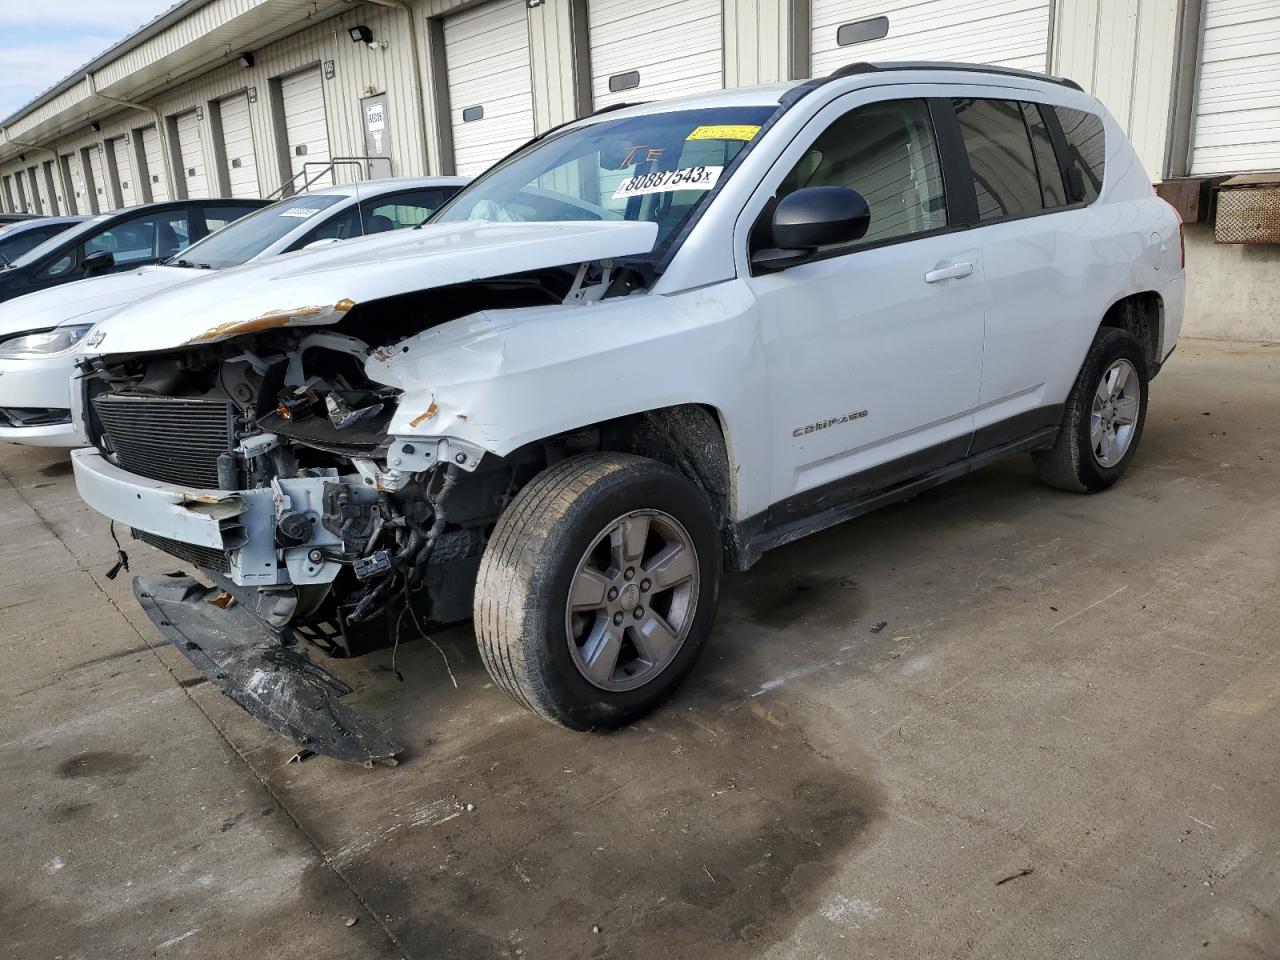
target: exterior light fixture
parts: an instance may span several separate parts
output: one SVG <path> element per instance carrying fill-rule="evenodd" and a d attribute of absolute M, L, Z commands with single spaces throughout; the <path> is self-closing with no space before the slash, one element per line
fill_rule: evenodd
<path fill-rule="evenodd" d="M 253 54 L 246 52 L 240 56 L 238 61 L 242 68 L 249 69 L 253 67 L 255 62 Z"/>
<path fill-rule="evenodd" d="M 349 28 L 349 35 L 353 43 L 363 43 L 373 45 L 373 35 L 371 29 L 365 25 L 359 25 Z"/>

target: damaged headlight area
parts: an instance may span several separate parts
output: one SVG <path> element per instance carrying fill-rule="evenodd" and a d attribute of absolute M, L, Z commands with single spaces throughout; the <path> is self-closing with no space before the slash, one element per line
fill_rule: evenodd
<path fill-rule="evenodd" d="M 83 370 L 88 435 L 104 460 L 125 472 L 182 490 L 186 511 L 214 508 L 234 492 L 235 510 L 219 513 L 218 544 L 201 550 L 165 515 L 135 518 L 135 535 L 196 564 L 224 580 L 229 591 L 245 592 L 269 626 L 318 624 L 316 641 L 336 653 L 355 653 L 369 646 L 368 629 L 393 598 L 416 602 L 418 614 L 438 622 L 464 618 L 468 611 L 442 590 L 423 592 L 430 579 L 445 579 L 431 564 L 475 564 L 484 541 L 479 532 L 493 509 L 483 501 L 493 493 L 480 475 L 452 510 L 459 474 L 477 471 L 483 451 L 456 440 L 391 437 L 386 431 L 399 401 L 398 391 L 369 381 L 363 371 L 368 345 L 341 333 L 321 332 L 302 335 L 268 335 L 170 354 L 94 358 Z"/>
<path fill-rule="evenodd" d="M 510 470 L 488 466 L 479 447 L 452 439 L 392 437 L 386 431 L 399 402 L 398 391 L 369 381 L 363 372 L 368 345 L 340 333 L 275 333 L 166 354 L 97 357 L 81 365 L 86 426 L 95 449 L 76 455 L 77 483 L 85 500 L 150 544 L 196 567 L 218 596 L 189 584 L 151 583 L 143 603 L 164 632 L 186 631 L 172 639 L 234 698 L 280 730 L 320 752 L 343 753 L 297 735 L 297 723 L 283 723 L 279 694 L 253 708 L 229 677 L 248 683 L 259 667 L 245 668 L 244 656 L 271 663 L 276 673 L 293 668 L 277 654 L 304 640 L 335 656 L 351 656 L 396 643 L 402 630 L 415 637 L 425 624 L 453 622 L 469 617 L 472 591 L 488 530 L 511 482 Z M 208 607 L 215 599 L 250 615 L 275 637 L 234 645 L 236 661 L 211 656 L 210 649 L 231 650 L 210 625 Z M 336 681 L 322 669 L 302 669 L 309 696 L 327 702 Z"/>

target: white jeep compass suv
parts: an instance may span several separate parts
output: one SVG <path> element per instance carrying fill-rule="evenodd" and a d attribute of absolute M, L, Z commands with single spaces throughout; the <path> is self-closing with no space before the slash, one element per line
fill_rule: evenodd
<path fill-rule="evenodd" d="M 423 227 L 211 274 L 143 301 L 92 330 L 76 393 L 93 447 L 74 454 L 78 490 L 89 504 L 202 574 L 138 578 L 134 591 L 158 627 L 219 686 L 253 713 L 315 751 L 367 762 L 393 757 L 397 738 L 336 700 L 349 688 L 306 656 L 307 645 L 350 656 L 419 636 L 429 625 L 472 618 L 483 658 L 499 687 L 539 715 L 577 730 L 620 725 L 658 704 L 689 673 L 712 627 L 722 571 L 746 569 L 765 551 L 1011 454 L 1030 454 L 1049 485 L 1092 494 L 1116 482 L 1136 456 L 1151 380 L 1175 345 L 1184 304 L 1179 218 L 1155 194 L 1133 149 L 1103 105 L 1070 82 L 1009 70 L 945 64 L 855 64 L 823 79 L 609 109 L 543 134 L 483 174 Z"/>

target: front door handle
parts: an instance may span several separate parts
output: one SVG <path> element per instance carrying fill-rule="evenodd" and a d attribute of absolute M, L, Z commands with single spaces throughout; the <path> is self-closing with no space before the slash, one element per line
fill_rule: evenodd
<path fill-rule="evenodd" d="M 939 267 L 926 273 L 923 280 L 928 283 L 934 283 L 950 279 L 959 279 L 967 277 L 973 273 L 974 267 L 971 262 L 959 262 Z"/>

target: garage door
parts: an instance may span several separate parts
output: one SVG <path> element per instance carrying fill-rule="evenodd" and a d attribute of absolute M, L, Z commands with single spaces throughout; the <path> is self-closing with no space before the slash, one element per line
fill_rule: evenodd
<path fill-rule="evenodd" d="M 587 5 L 593 100 L 596 109 L 620 102 L 645 101 L 723 88 L 723 0 L 593 0 Z"/>
<path fill-rule="evenodd" d="M 477 174 L 534 136 L 534 126 L 526 0 L 500 0 L 445 19 L 444 32 L 456 173 L 469 176 Z"/>
<path fill-rule="evenodd" d="M 64 195 L 65 190 L 53 160 L 48 160 L 43 162 L 41 169 L 45 191 L 50 198 L 51 212 L 56 215 L 66 214 L 68 209 L 66 205 L 67 201 Z"/>
<path fill-rule="evenodd" d="M 128 140 L 124 136 L 108 141 L 108 147 L 111 151 L 123 206 L 133 206 L 140 202 L 136 187 L 136 183 L 130 159 L 130 152 Z"/>
<path fill-rule="evenodd" d="M 943 60 L 997 65 L 1044 72 L 1048 61 L 1051 0 L 865 0 L 811 0 L 811 67 L 814 76 L 821 76 L 847 63 L 869 60 Z"/>
<path fill-rule="evenodd" d="M 85 203 L 83 178 L 78 160 L 71 154 L 59 156 L 59 162 L 63 178 L 64 190 L 70 189 L 72 195 L 67 198 L 66 213 L 74 215 L 86 209 Z"/>
<path fill-rule="evenodd" d="M 112 209 L 112 204 L 106 189 L 106 184 L 104 174 L 104 167 L 101 149 L 97 144 L 88 149 L 91 186 L 96 212 L 106 213 Z"/>
<path fill-rule="evenodd" d="M 303 183 L 316 176 L 313 186 L 326 185 L 334 182 L 329 172 L 317 177 L 329 162 L 330 150 L 321 71 L 319 66 L 281 79 L 282 106 L 285 120 L 287 147 L 292 175 L 301 175 L 306 170 L 305 176 L 297 176 L 296 185 L 300 189 Z"/>
<path fill-rule="evenodd" d="M 164 201 L 170 199 L 162 152 L 163 148 L 157 127 L 151 125 L 140 132 L 148 182 L 152 201 Z"/>
<path fill-rule="evenodd" d="M 177 116 L 175 120 L 182 168 L 178 175 L 185 181 L 187 198 L 202 198 L 210 196 L 208 181 L 206 174 L 200 126 L 197 112 L 193 110 Z"/>
<path fill-rule="evenodd" d="M 244 93 L 219 101 L 223 143 L 223 156 L 226 163 L 231 196 L 239 198 L 257 198 L 260 194 L 248 99 Z"/>
<path fill-rule="evenodd" d="M 45 197 L 39 183 L 38 173 L 35 166 L 27 169 L 27 180 L 32 200 L 32 212 L 46 214 L 50 213 Z"/>
<path fill-rule="evenodd" d="M 1197 93 L 1191 169 L 1193 176 L 1280 169 L 1280 6 L 1273 0 L 1206 0 L 1203 15 L 1204 30 Z"/>

